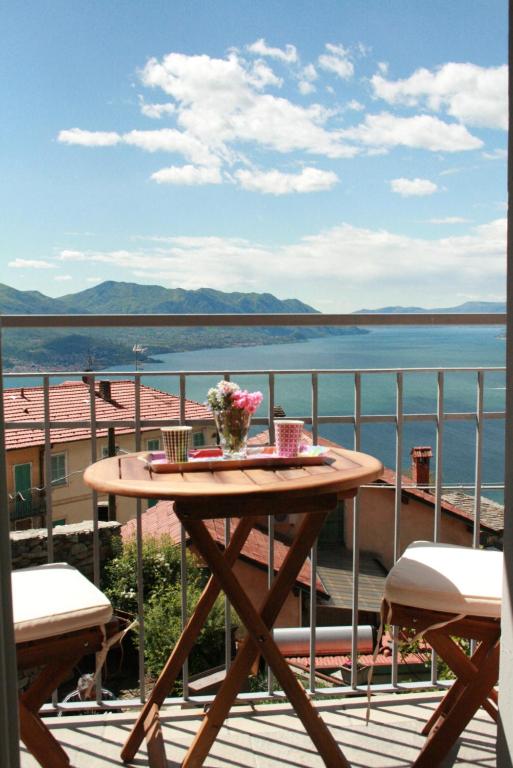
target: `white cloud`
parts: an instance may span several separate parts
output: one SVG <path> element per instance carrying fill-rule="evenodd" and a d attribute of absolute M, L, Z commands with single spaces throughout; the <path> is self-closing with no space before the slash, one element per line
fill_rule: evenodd
<path fill-rule="evenodd" d="M 398 117 L 386 112 L 374 115 L 367 115 L 363 123 L 353 128 L 341 131 L 342 136 L 360 142 L 365 145 L 383 147 L 405 146 L 430 150 L 451 152 L 476 149 L 482 146 L 483 142 L 469 133 L 465 127 L 456 123 L 446 123 L 437 118 L 427 115 L 420 115 L 412 117 Z"/>
<path fill-rule="evenodd" d="M 18 269 L 30 268 L 31 269 L 55 269 L 56 265 L 44 260 L 30 259 L 17 258 L 12 261 L 8 262 L 8 267 Z"/>
<path fill-rule="evenodd" d="M 59 275 L 54 277 L 54 280 L 57 281 L 63 282 L 72 280 L 72 276 L 70 275 Z"/>
<path fill-rule="evenodd" d="M 67 249 L 65 249 L 60 252 L 59 256 L 59 260 L 68 261 L 81 261 L 83 253 L 82 251 Z"/>
<path fill-rule="evenodd" d="M 391 104 L 404 104 L 410 106 L 422 105 L 436 112 L 445 109 L 449 115 L 468 125 L 472 126 L 507 129 L 508 122 L 507 105 L 507 65 L 487 68 L 468 63 L 456 63 L 450 62 L 433 71 L 423 68 L 416 70 L 409 78 L 395 81 L 385 79 L 386 72 L 374 75 L 371 80 L 375 95 Z"/>
<path fill-rule="evenodd" d="M 390 180 L 390 185 L 393 192 L 405 197 L 420 196 L 425 196 L 430 195 L 437 191 L 438 188 L 436 184 L 429 180 L 418 178 L 413 179 L 401 178 Z"/>
<path fill-rule="evenodd" d="M 277 170 L 265 171 L 239 170 L 234 175 L 244 189 L 261 192 L 266 194 L 281 195 L 293 193 L 306 193 L 331 189 L 338 181 L 337 175 L 331 171 L 325 171 L 310 167 L 306 167 L 299 174 L 283 173 Z"/>
<path fill-rule="evenodd" d="M 279 48 L 266 46 L 267 45 L 263 37 L 256 41 L 245 48 L 251 53 L 276 59 L 288 63 L 294 63 L 298 61 L 298 56 L 296 46 L 289 44 L 286 45 L 284 50 Z"/>
<path fill-rule="evenodd" d="M 176 109 L 175 105 L 171 103 L 153 103 L 147 104 L 141 101 L 141 112 L 146 116 L 155 119 L 159 119 L 166 115 L 171 115 L 175 113 Z"/>
<path fill-rule="evenodd" d="M 485 159 L 494 160 L 506 160 L 508 153 L 506 149 L 498 148 L 490 152 L 483 152 L 482 155 Z"/>
<path fill-rule="evenodd" d="M 354 67 L 350 59 L 350 52 L 341 45 L 335 45 L 328 43 L 325 46 L 328 52 L 319 56 L 318 61 L 319 67 L 324 70 L 335 74 L 342 79 L 347 80 L 352 78 L 354 73 Z"/>
<path fill-rule="evenodd" d="M 220 161 L 218 157 L 210 151 L 207 145 L 192 135 L 173 129 L 168 128 L 164 129 L 141 131 L 137 129 L 123 135 L 123 142 L 130 145 L 136 146 L 146 151 L 153 152 L 161 151 L 178 153 L 195 163 L 209 165 L 218 165 Z"/>
<path fill-rule="evenodd" d="M 194 166 L 189 164 L 182 166 L 173 166 L 161 169 L 151 175 L 152 180 L 160 184 L 170 184 L 192 186 L 211 184 L 219 184 L 223 181 L 219 168 L 213 167 Z"/>
<path fill-rule="evenodd" d="M 284 98 L 262 92 L 267 85 L 273 82 L 271 71 L 258 62 L 249 65 L 231 53 L 227 59 L 214 59 L 207 56 L 188 56 L 172 52 L 160 61 L 149 59 L 141 74 L 142 82 L 149 87 L 159 87 L 177 102 L 177 122 L 183 131 L 208 146 L 210 150 L 224 157 L 230 156 L 228 145 L 238 142 L 264 147 L 284 153 L 299 151 L 335 158 L 354 156 L 359 150 L 344 143 L 339 132 L 324 128 L 332 113 L 318 104 L 302 107 Z"/>
<path fill-rule="evenodd" d="M 311 93 L 316 91 L 316 87 L 310 82 L 305 80 L 301 80 L 298 84 L 298 89 L 303 95 L 307 95 Z"/>
<path fill-rule="evenodd" d="M 506 219 L 499 219 L 470 229 L 466 234 L 436 239 L 411 237 L 389 231 L 354 227 L 345 223 L 285 245 L 266 245 L 237 238 L 207 237 L 179 237 L 161 238 L 150 246 L 135 250 L 73 252 L 75 261 L 94 262 L 119 267 L 125 273 L 144 278 L 150 273 L 159 275 L 159 281 L 186 288 L 210 287 L 225 290 L 269 290 L 286 296 L 304 294 L 305 279 L 310 293 L 315 281 L 326 298 L 339 294 L 342 285 L 345 295 L 354 294 L 354 309 L 361 306 L 362 291 L 373 293 L 378 282 L 380 296 L 397 296 L 398 302 L 406 289 L 412 294 L 422 286 L 418 301 L 422 302 L 428 284 L 440 293 L 440 286 L 449 286 L 453 297 L 457 291 L 467 292 L 479 284 L 483 291 L 501 292 L 501 286 L 505 288 Z M 60 260 L 70 260 L 61 254 Z"/>
<path fill-rule="evenodd" d="M 86 282 L 91 283 L 97 283 L 102 282 L 103 278 L 95 276 L 91 277 L 87 277 L 86 279 Z"/>
<path fill-rule="evenodd" d="M 362 111 L 366 108 L 365 107 L 362 103 L 355 99 L 352 100 L 351 100 L 346 104 L 346 108 L 353 111 Z"/>
<path fill-rule="evenodd" d="M 79 128 L 73 128 L 71 129 L 61 130 L 58 135 L 58 141 L 66 144 L 93 147 L 103 147 L 117 145 L 121 140 L 120 136 L 117 132 L 93 131 L 83 130 Z"/>
<path fill-rule="evenodd" d="M 314 65 L 310 63 L 303 68 L 301 72 L 301 78 L 307 81 L 312 82 L 318 79 L 318 74 Z"/>
<path fill-rule="evenodd" d="M 435 224 L 465 224 L 471 221 L 467 218 L 455 216 L 446 216 L 448 217 L 436 218 L 428 219 L 428 223 Z"/>

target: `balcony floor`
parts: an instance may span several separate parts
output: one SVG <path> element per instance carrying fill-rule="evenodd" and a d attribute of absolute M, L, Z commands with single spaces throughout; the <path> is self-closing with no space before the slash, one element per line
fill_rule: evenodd
<path fill-rule="evenodd" d="M 348 698 L 317 704 L 323 716 L 354 768 L 405 768 L 412 763 L 424 739 L 417 734 L 440 698 L 438 693 L 382 695 L 373 698 L 371 721 L 368 728 L 365 723 L 366 705 L 364 700 Z M 323 768 L 323 764 L 300 722 L 286 703 L 269 705 L 245 706 L 237 708 L 222 730 L 209 758 L 205 761 L 205 768 L 302 768 Z M 84 717 L 74 716 L 50 719 L 52 730 L 69 754 L 73 768 L 110 768 L 123 765 L 118 754 L 134 720 L 134 713 L 117 713 Z M 443 768 L 471 766 L 490 768 L 496 765 L 495 750 L 496 727 L 487 714 L 481 709 L 443 764 Z M 197 709 L 165 709 L 162 719 L 169 768 L 178 768 L 198 726 L 201 711 Z M 21 768 L 37 768 L 37 762 L 22 747 Z M 148 765 L 146 749 L 144 745 L 131 764 L 142 768 Z"/>

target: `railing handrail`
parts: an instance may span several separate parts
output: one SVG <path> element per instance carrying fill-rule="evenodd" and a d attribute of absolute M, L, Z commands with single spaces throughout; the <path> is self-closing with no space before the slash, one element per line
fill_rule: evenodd
<path fill-rule="evenodd" d="M 440 313 L 434 312 L 394 314 L 378 313 L 344 314 L 326 314 L 314 312 L 310 313 L 206 314 L 127 314 L 27 315 L 16 315 L 10 314 L 0 315 L 0 326 L 5 328 L 62 327 L 78 328 L 107 326 L 116 327 L 144 327 L 155 326 L 178 327 L 218 326 L 237 327 L 273 326 L 278 327 L 296 326 L 311 327 L 338 326 L 375 326 L 464 325 L 506 325 L 506 313 Z"/>

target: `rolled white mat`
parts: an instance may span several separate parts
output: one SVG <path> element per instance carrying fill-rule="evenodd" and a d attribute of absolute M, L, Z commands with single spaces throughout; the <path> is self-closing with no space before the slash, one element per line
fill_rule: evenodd
<path fill-rule="evenodd" d="M 352 646 L 352 626 L 331 626 L 327 627 L 315 627 L 315 655 L 341 654 L 350 653 Z M 292 628 L 279 628 L 273 630 L 273 637 L 282 654 L 286 656 L 301 655 L 307 655 L 310 651 L 310 627 L 294 627 Z M 357 630 L 357 648 L 360 653 L 372 652 L 374 645 L 374 633 L 372 625 L 358 625 Z"/>

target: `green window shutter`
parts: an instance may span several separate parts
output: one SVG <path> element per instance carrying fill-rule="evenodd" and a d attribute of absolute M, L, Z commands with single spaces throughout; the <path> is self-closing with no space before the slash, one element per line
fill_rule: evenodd
<path fill-rule="evenodd" d="M 160 449 L 160 439 L 156 438 L 157 439 L 149 439 L 147 442 L 147 449 L 150 451 L 159 451 Z"/>
<path fill-rule="evenodd" d="M 202 432 L 197 432 L 193 433 L 193 446 L 196 447 L 200 447 L 205 445 L 205 440 L 203 432 L 201 431 Z"/>
<path fill-rule="evenodd" d="M 66 457 L 65 453 L 60 453 L 51 455 L 51 480 L 52 486 L 63 485 L 67 484 L 66 471 Z"/>

